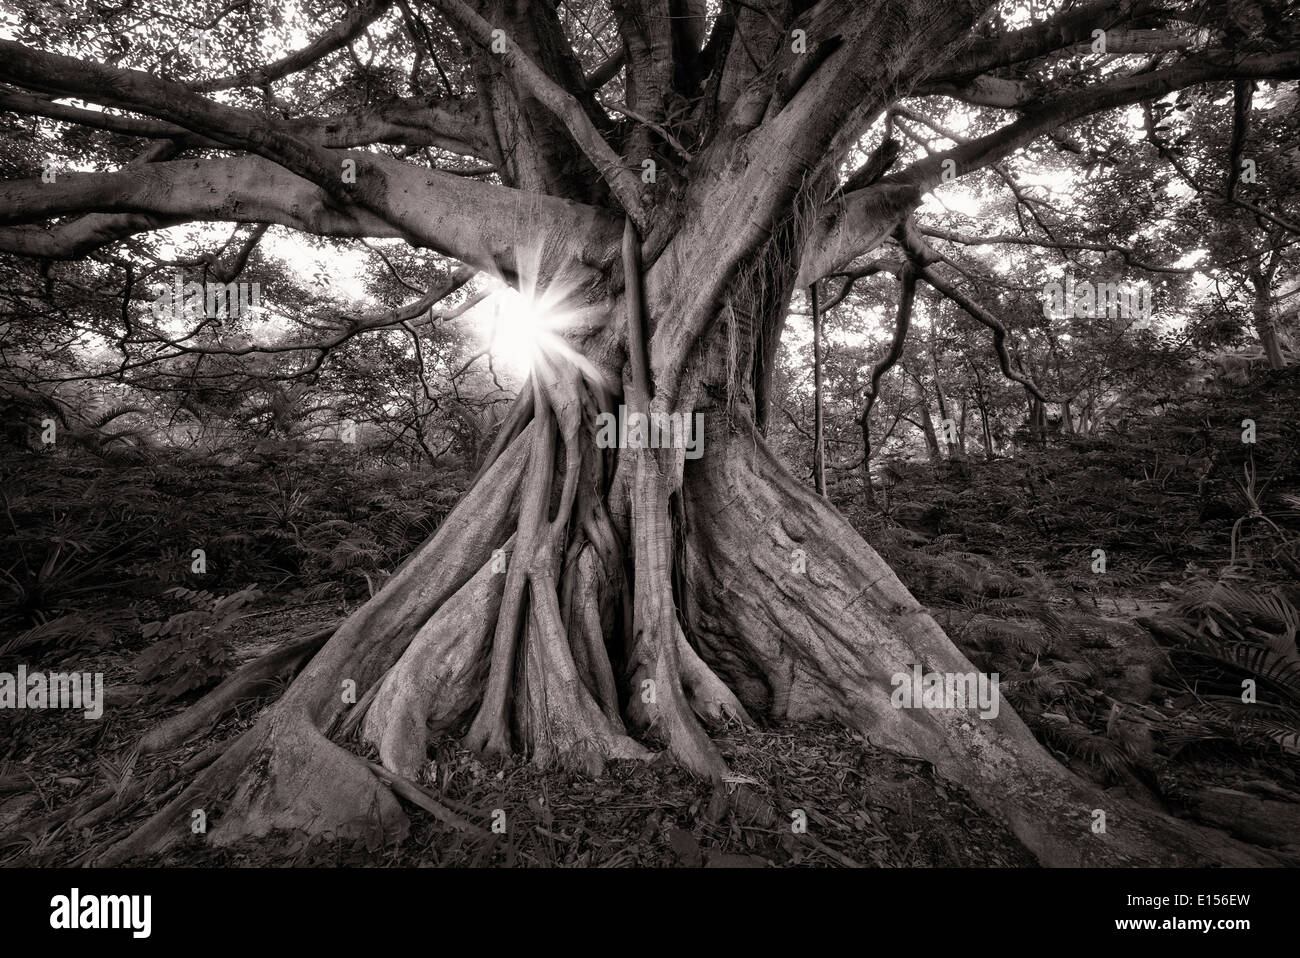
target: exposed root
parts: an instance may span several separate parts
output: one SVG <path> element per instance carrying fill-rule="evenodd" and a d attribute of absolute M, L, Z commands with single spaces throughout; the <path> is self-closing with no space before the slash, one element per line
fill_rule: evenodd
<path fill-rule="evenodd" d="M 127 837 L 109 848 L 94 864 L 109 867 L 139 855 L 163 851 L 193 835 L 197 810 L 203 813 L 209 840 L 218 845 L 227 845 L 280 831 L 301 832 L 315 836 L 362 840 L 373 843 L 405 838 L 409 823 L 390 790 L 375 777 L 364 760 L 329 741 L 310 721 L 276 707 L 194 780 L 192 784 Z"/>
<path fill-rule="evenodd" d="M 713 468 L 688 473 L 685 486 L 693 523 L 689 544 L 692 627 L 711 636 L 709 647 L 727 646 L 733 654 L 709 663 L 755 701 L 795 717 L 830 716 L 864 732 L 875 744 L 932 762 L 940 773 L 965 786 L 982 806 L 1005 822 L 1045 865 L 1153 865 L 1258 864 L 1269 861 L 1267 854 L 1107 794 L 1075 777 L 1051 757 L 1005 703 L 996 716 L 980 717 L 978 708 L 894 708 L 891 677 L 918 664 L 923 672 L 971 674 L 976 671 L 886 565 L 837 512 L 790 476 L 756 433 L 738 437 L 712 436 Z M 1094 830 L 1097 810 L 1105 813 L 1105 831 Z"/>
<path fill-rule="evenodd" d="M 554 581 L 542 573 L 532 579 L 533 602 L 524 659 L 522 693 L 517 700 L 519 707 L 519 724 L 531 746 L 533 759 L 540 764 L 579 765 L 594 776 L 600 774 L 607 758 L 646 759 L 651 753 L 626 735 L 621 722 L 604 714 L 578 677 L 560 616 Z"/>
<path fill-rule="evenodd" d="M 515 440 L 532 419 L 534 409 L 533 402 L 533 390 L 525 383 L 505 419 L 502 423 L 495 439 L 478 470 L 471 485 L 477 484 L 490 470 L 505 451 Z"/>
<path fill-rule="evenodd" d="M 697 652 L 688 644 L 682 631 L 677 629 L 678 659 L 682 685 L 686 693 L 688 701 L 695 714 L 710 725 L 721 725 L 729 721 L 753 724 L 751 717 L 737 696 L 701 658 Z"/>
<path fill-rule="evenodd" d="M 593 545 L 588 542 L 580 544 L 576 558 L 567 565 L 571 573 L 566 575 L 566 620 L 569 624 L 572 652 L 577 673 L 601 710 L 612 721 L 621 721 L 618 691 L 606 644 L 606 636 L 612 634 L 615 622 L 615 601 L 608 587 L 615 576 L 621 577 L 621 569 L 609 569 Z"/>
<path fill-rule="evenodd" d="M 696 773 L 718 780 L 727 773 L 726 763 L 693 712 L 683 685 L 682 650 L 689 650 L 678 620 L 672 589 L 673 535 L 668 507 L 668 483 L 655 456 L 643 449 L 636 457 L 633 482 L 631 526 L 634 545 L 633 640 L 629 658 L 634 665 L 634 696 L 629 710 L 635 722 L 650 729 L 665 742 L 673 758 Z M 691 673 L 705 709 L 721 713 L 726 709 L 716 686 L 703 681 L 700 660 L 692 655 Z M 746 714 L 732 696 L 726 700 L 736 718 Z"/>
<path fill-rule="evenodd" d="M 169 847 L 189 836 L 193 810 L 200 809 L 215 826 L 208 831 L 212 841 L 222 844 L 265 835 L 276 829 L 302 830 L 312 834 L 380 841 L 405 835 L 408 822 L 388 787 L 375 778 L 365 761 L 331 742 L 321 730 L 337 726 L 357 700 L 374 701 L 370 691 L 401 657 L 419 630 L 491 560 L 492 552 L 509 538 L 516 513 L 516 497 L 531 426 L 497 460 L 426 543 L 422 545 L 374 597 L 345 621 L 274 706 L 186 788 L 129 836 L 109 848 L 96 862 L 107 865 Z"/>
<path fill-rule="evenodd" d="M 516 651 L 526 620 L 526 588 L 529 570 L 545 534 L 554 465 L 555 445 L 554 417 L 536 373 L 533 378 L 536 405 L 532 441 L 529 445 L 526 474 L 522 481 L 516 549 L 507 569 L 492 644 L 490 666 L 486 692 L 465 740 L 467 747 L 493 754 L 509 754 L 512 749 L 509 727 L 510 694 L 513 687 Z"/>
<path fill-rule="evenodd" d="M 383 679 L 364 716 L 362 738 L 377 747 L 383 766 L 400 775 L 414 779 L 425 760 L 430 739 L 454 725 L 478 700 L 487 664 L 492 628 L 500 605 L 504 576 L 494 572 L 491 560 L 477 574 L 435 613 L 416 635 L 403 655 Z"/>
<path fill-rule="evenodd" d="M 298 667 L 305 660 L 321 648 L 335 631 L 334 625 L 288 644 L 245 664 L 214 689 L 190 707 L 159 724 L 143 736 L 138 745 L 139 754 L 151 754 L 176 746 L 210 730 L 239 703 L 257 695 L 262 687 L 282 674 Z"/>
<path fill-rule="evenodd" d="M 458 815 L 426 791 L 413 783 L 395 775 L 382 766 L 370 762 L 368 766 L 378 779 L 391 787 L 396 794 L 428 812 L 438 820 L 459 831 L 465 832 L 479 838 L 487 838 L 489 833 Z"/>

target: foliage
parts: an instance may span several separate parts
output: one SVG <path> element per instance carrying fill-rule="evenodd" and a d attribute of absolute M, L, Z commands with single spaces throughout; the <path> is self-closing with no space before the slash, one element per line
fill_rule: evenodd
<path fill-rule="evenodd" d="M 184 602 L 189 608 L 162 621 L 146 623 L 140 632 L 145 639 L 159 639 L 136 659 L 137 680 L 157 684 L 157 693 L 163 701 L 169 701 L 197 689 L 202 689 L 217 681 L 224 675 L 232 661 L 232 654 L 227 646 L 230 628 L 240 619 L 242 610 L 262 597 L 262 592 L 250 588 L 222 597 L 181 587 L 174 587 L 164 591 L 163 596 Z"/>
<path fill-rule="evenodd" d="M 938 612 L 950 635 L 979 668 L 1000 673 L 1004 695 L 1045 742 L 1106 782 L 1135 782 L 1160 793 L 1168 776 L 1226 748 L 1280 768 L 1291 768 L 1300 742 L 1300 661 L 1295 640 L 1300 618 L 1296 541 L 1300 534 L 1300 463 L 1293 410 L 1300 407 L 1300 371 L 1288 370 L 1258 376 L 1243 385 L 1228 378 L 1184 397 L 1158 414 L 1091 437 L 1059 436 L 1008 459 L 972 464 L 965 475 L 924 463 L 906 466 L 881 510 L 868 510 L 855 498 L 840 501 L 911 590 Z M 1104 575 L 1092 572 L 1092 549 L 1105 549 L 1109 562 Z M 1258 422 L 1255 444 L 1242 442 L 1242 418 Z M 1257 683 L 1257 702 L 1242 702 L 1244 679 Z M 1136 615 L 1147 631 L 1134 628 L 1124 615 Z"/>
<path fill-rule="evenodd" d="M 468 477 L 462 469 L 399 469 L 358 452 L 341 457 L 338 443 L 265 444 L 259 453 L 237 458 L 178 448 L 152 447 L 148 456 L 110 464 L 80 445 L 44 453 L 0 445 L 0 483 L 4 488 L 5 523 L 0 533 L 0 657 L 45 654 L 60 655 L 117 644 L 128 648 L 153 639 L 141 669 L 172 696 L 212 683 L 230 663 L 213 642 L 229 638 L 211 595 L 248 596 L 250 589 L 274 593 L 281 602 L 345 601 L 373 594 L 399 563 L 438 526 Z M 192 572 L 192 549 L 205 549 L 206 572 Z"/>
<path fill-rule="evenodd" d="M 1149 625 L 1170 644 L 1174 662 L 1186 684 L 1185 693 L 1195 698 L 1198 721 L 1184 722 L 1169 739 L 1171 744 L 1181 746 L 1223 738 L 1244 747 L 1269 749 L 1275 747 L 1300 756 L 1300 653 L 1297 649 L 1297 631 L 1300 627 L 1300 588 L 1284 586 L 1264 587 L 1241 575 L 1225 576 L 1217 580 L 1200 577 L 1187 584 L 1186 596 Z M 1247 681 L 1255 683 L 1257 699 L 1244 702 L 1243 688 Z"/>

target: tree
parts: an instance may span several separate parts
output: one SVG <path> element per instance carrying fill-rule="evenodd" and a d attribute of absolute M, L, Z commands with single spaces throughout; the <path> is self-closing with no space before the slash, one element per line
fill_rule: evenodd
<path fill-rule="evenodd" d="M 494 0 L 367 1 L 281 60 L 257 64 L 248 37 L 277 26 L 247 5 L 191 11 L 206 30 L 202 57 L 177 46 L 166 28 L 77 42 L 80 22 L 43 32 L 24 19 L 15 40 L 0 41 L 0 108 L 72 124 L 90 138 L 150 146 L 115 169 L 70 173 L 55 160 L 0 185 L 0 250 L 48 261 L 85 257 L 148 231 L 193 222 L 276 224 L 327 237 L 401 239 L 503 280 L 548 303 L 550 330 L 534 353 L 531 374 L 464 501 L 373 599 L 342 624 L 279 700 L 155 816 L 104 856 L 108 863 L 179 840 L 194 806 L 210 810 L 218 843 L 289 828 L 348 837 L 397 837 L 407 825 L 391 785 L 414 774 L 430 738 L 468 719 L 469 746 L 598 768 L 609 758 L 649 758 L 653 745 L 692 771 L 721 780 L 727 769 L 706 728 L 729 719 L 835 717 L 885 745 L 928 760 L 1006 822 L 1045 863 L 1250 861 L 1250 855 L 1199 830 L 1098 792 L 1058 765 L 1009 707 L 985 721 L 964 710 L 892 708 L 891 676 L 911 672 L 973 673 L 971 665 L 871 548 L 829 503 L 792 477 L 765 440 L 775 353 L 791 294 L 885 249 L 906 262 L 904 286 L 925 281 L 996 332 L 1006 373 L 1005 332 L 988 310 L 943 280 L 911 222 L 926 195 L 1086 118 L 1193 86 L 1300 77 L 1300 50 L 1225 3 L 1110 0 L 1056 6 L 1032 20 L 1020 6 L 921 0 L 724 3 L 654 0 L 551 4 Z M 882 137 L 881 118 L 903 100 L 944 97 L 971 108 L 970 136 L 945 151 L 901 154 Z M 688 459 L 683 448 L 601 448 L 596 418 L 623 405 L 630 414 L 703 419 L 704 456 Z M 464 274 L 364 323 L 390 325 L 422 316 L 465 282 Z M 378 749 L 382 770 L 339 744 L 354 733 Z M 75 15 L 113 28 L 129 15 L 93 6 Z M 1269 0 L 1259 0 L 1260 24 L 1279 16 Z"/>

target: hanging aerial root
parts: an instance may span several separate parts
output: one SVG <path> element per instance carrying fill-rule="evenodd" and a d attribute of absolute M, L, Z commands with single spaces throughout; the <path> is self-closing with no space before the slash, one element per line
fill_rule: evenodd
<path fill-rule="evenodd" d="M 725 761 L 693 712 L 683 685 L 682 652 L 686 646 L 673 597 L 674 536 L 669 511 L 669 496 L 680 482 L 681 456 L 659 455 L 648 449 L 638 449 L 621 458 L 614 485 L 627 484 L 627 491 L 619 490 L 615 499 L 629 506 L 628 518 L 633 546 L 632 599 L 632 626 L 628 654 L 632 685 L 628 711 L 634 727 L 647 730 L 664 742 L 670 755 L 693 772 L 719 781 L 728 772 Z M 649 360 L 649 317 L 645 315 L 640 240 L 630 219 L 625 224 L 622 248 L 628 357 L 631 380 L 626 396 L 630 413 L 647 421 L 652 412 L 667 413 L 668 400 L 676 393 L 677 373 L 669 373 L 669 388 L 657 398 Z M 707 689 L 698 669 L 692 668 L 705 710 L 723 711 L 717 688 Z M 735 703 L 738 715 L 744 711 Z"/>
<path fill-rule="evenodd" d="M 465 738 L 465 747 L 492 754 L 509 754 L 512 749 L 510 730 L 509 706 L 514 680 L 516 650 L 527 620 L 526 589 L 528 574 L 534 558 L 548 531 L 547 517 L 552 487 L 556 446 L 555 415 L 536 374 L 532 378 L 534 390 L 534 419 L 530 427 L 531 439 L 528 444 L 526 473 L 522 481 L 515 553 L 507 569 L 492 641 L 488 680 L 482 702 Z"/>
<path fill-rule="evenodd" d="M 633 635 L 629 658 L 634 668 L 629 714 L 635 725 L 645 727 L 664 742 L 671 756 L 695 773 L 720 781 L 727 772 L 725 761 L 692 710 L 683 684 L 682 651 L 686 644 L 677 615 L 672 588 L 673 534 L 668 510 L 669 486 L 656 457 L 645 449 L 636 452 L 632 480 L 631 521 L 634 550 L 633 594 Z M 745 713 L 737 701 L 734 708 L 737 719 Z"/>

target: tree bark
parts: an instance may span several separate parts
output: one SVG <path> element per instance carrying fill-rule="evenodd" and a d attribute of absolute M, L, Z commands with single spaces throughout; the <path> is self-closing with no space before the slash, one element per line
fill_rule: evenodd
<path fill-rule="evenodd" d="M 813 469 L 814 487 L 819 495 L 826 496 L 824 444 L 822 343 L 822 319 L 819 298 L 818 287 L 815 283 L 809 286 L 809 300 L 813 319 L 814 389 Z"/>
<path fill-rule="evenodd" d="M 832 717 L 861 731 L 875 744 L 931 761 L 940 773 L 964 785 L 1048 865 L 1259 863 L 1262 857 L 1214 833 L 1174 821 L 1082 782 L 1056 762 L 1008 707 L 988 721 L 962 710 L 892 708 L 890 677 L 909 673 L 914 662 L 927 671 L 969 673 L 975 670 L 874 551 L 832 507 L 794 481 L 754 429 L 739 423 L 735 433 L 709 433 L 720 461 L 690 464 L 686 479 L 686 507 L 693 531 L 687 542 L 687 618 L 705 661 L 736 690 L 747 708 L 780 721 Z M 796 548 L 806 552 L 806 572 L 799 573 L 789 559 Z M 1095 810 L 1106 812 L 1106 831 L 1094 832 Z"/>
<path fill-rule="evenodd" d="M 1270 279 L 1273 270 L 1257 270 L 1251 272 L 1251 282 L 1254 292 L 1252 307 L 1254 325 L 1270 369 L 1281 369 L 1287 365 L 1281 346 L 1273 317 Z"/>

